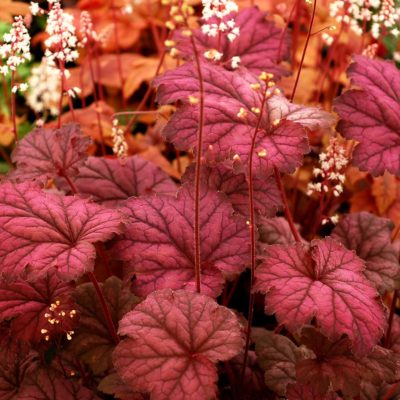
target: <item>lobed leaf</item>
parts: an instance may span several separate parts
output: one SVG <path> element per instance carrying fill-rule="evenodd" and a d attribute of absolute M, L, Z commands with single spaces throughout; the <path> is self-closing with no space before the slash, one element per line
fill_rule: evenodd
<path fill-rule="evenodd" d="M 264 71 L 274 74 L 276 79 L 289 74 L 286 70 L 278 65 L 283 60 L 289 58 L 289 44 L 290 40 L 288 32 L 279 28 L 271 21 L 266 20 L 266 13 L 262 12 L 256 7 L 241 9 L 237 14 L 234 15 L 235 24 L 240 30 L 240 35 L 232 42 L 227 39 L 226 35 L 222 35 L 214 37 L 207 36 L 202 33 L 201 29 L 197 29 L 193 31 L 193 36 L 197 49 L 201 54 L 210 49 L 218 49 L 222 54 L 221 63 L 229 68 L 232 57 L 236 56 L 240 56 L 240 65 L 246 68 L 253 73 L 258 74 Z M 190 59 L 194 56 L 191 41 L 183 36 L 178 34 L 175 38 L 178 42 L 177 47 L 185 58 Z M 213 23 L 212 17 L 207 23 Z"/>
<path fill-rule="evenodd" d="M 107 209 L 101 206 L 76 197 L 65 197 L 47 193 L 28 183 L 15 184 L 5 183 L 0 186 L 0 274 L 3 279 L 10 280 L 15 280 L 23 275 L 30 280 L 36 280 L 43 276 L 54 268 L 62 279 L 69 280 L 76 278 L 93 269 L 96 251 L 94 246 L 95 242 L 104 241 L 111 238 L 113 234 L 121 232 L 123 219 L 119 211 Z"/>
<path fill-rule="evenodd" d="M 38 128 L 27 135 L 20 141 L 12 154 L 12 161 L 17 164 L 17 169 L 9 175 L 11 179 L 23 181 L 28 180 L 37 180 L 41 182 L 46 183 L 49 178 L 66 177 L 70 178 L 78 173 L 78 169 L 82 166 L 87 156 L 86 151 L 91 142 L 90 138 L 83 136 L 77 124 L 67 124 L 58 129 L 54 129 Z"/>
<path fill-rule="evenodd" d="M 240 325 L 234 313 L 227 308 L 220 306 L 212 299 L 204 295 L 183 290 L 172 291 L 169 288 L 152 293 L 131 312 L 125 315 L 120 323 L 119 334 L 128 336 L 117 347 L 114 353 L 114 363 L 117 371 L 125 383 L 135 391 L 150 392 L 153 400 L 179 399 L 202 400 L 214 398 L 216 394 L 217 371 L 214 364 L 218 361 L 226 361 L 238 354 L 242 348 L 243 342 Z"/>
<path fill-rule="evenodd" d="M 267 293 L 265 312 L 270 313 L 275 313 L 278 321 L 292 331 L 300 328 L 315 318 L 323 333 L 332 340 L 337 340 L 345 333 L 351 341 L 355 352 L 362 355 L 368 353 L 376 344 L 382 335 L 386 324 L 386 320 L 382 306 L 378 300 L 376 291 L 368 280 L 363 276 L 364 264 L 353 252 L 346 249 L 340 244 L 332 239 L 328 238 L 323 240 L 313 241 L 309 250 L 304 244 L 284 245 L 274 245 L 270 246 L 264 260 L 256 271 L 255 290 Z"/>
<path fill-rule="evenodd" d="M 353 163 L 362 170 L 370 172 L 373 176 L 382 175 L 385 170 L 396 175 L 400 175 L 400 103 L 400 73 L 393 62 L 375 60 L 362 56 L 356 56 L 347 73 L 353 84 L 360 88 L 347 91 L 336 100 L 334 108 L 341 118 L 337 127 L 338 131 L 347 139 L 353 139 L 359 142 L 353 153 Z"/>
<path fill-rule="evenodd" d="M 345 245 L 348 249 L 356 251 L 357 255 L 366 262 L 365 276 L 377 287 L 380 292 L 389 291 L 398 287 L 400 276 L 400 267 L 398 259 L 398 254 L 391 242 L 391 234 L 394 224 L 388 219 L 376 217 L 375 215 L 366 212 L 348 214 L 342 218 L 332 233 L 332 237 Z"/>
<path fill-rule="evenodd" d="M 77 355 L 81 361 L 89 365 L 95 375 L 101 374 L 112 367 L 111 355 L 115 347 L 114 340 L 110 335 L 101 305 L 98 301 L 97 295 L 94 287 L 92 283 L 85 283 L 78 286 L 74 296 L 79 314 L 80 318 L 80 323 L 75 332 L 74 338 L 69 347 L 73 353 Z M 114 276 L 112 276 L 103 283 L 99 284 L 101 288 L 113 321 L 116 326 L 124 315 L 140 300 L 132 294 L 128 288 L 124 287 L 120 279 Z"/>
<path fill-rule="evenodd" d="M 73 308 L 73 303 L 71 300 L 71 295 L 74 288 L 72 284 L 61 281 L 57 276 L 54 270 L 53 270 L 35 282 L 28 282 L 21 280 L 8 284 L 4 282 L 0 282 L 0 320 L 11 319 L 10 328 L 14 336 L 20 340 L 30 341 L 38 343 L 45 338 L 40 330 L 45 329 L 51 334 L 60 333 L 71 330 L 75 324 L 75 316 L 70 317 L 69 313 Z M 49 324 L 48 319 L 44 314 L 53 314 L 49 308 L 58 301 L 57 313 L 65 312 L 65 316 L 57 315 L 58 324 Z"/>
<path fill-rule="evenodd" d="M 163 196 L 156 196 L 128 200 L 125 212 L 129 217 L 130 221 L 124 234 L 117 239 L 114 248 L 115 257 L 128 262 L 126 273 L 129 277 L 135 274 L 134 288 L 137 295 L 146 295 L 157 289 L 169 288 L 176 289 L 183 288 L 194 289 L 194 245 L 193 226 L 194 216 L 192 188 L 186 185 L 178 193 L 177 197 Z M 229 277 L 239 274 L 248 263 L 249 249 L 248 228 L 243 218 L 234 215 L 231 205 L 219 194 L 204 187 L 201 194 L 200 211 L 202 275 L 202 292 L 216 297 L 221 291 L 225 276 Z"/>
<path fill-rule="evenodd" d="M 137 156 L 133 156 L 127 158 L 123 163 L 117 159 L 113 159 L 94 157 L 89 157 L 84 166 L 80 168 L 79 173 L 74 179 L 74 183 L 80 195 L 86 196 L 91 198 L 95 201 L 111 207 L 123 205 L 129 197 L 145 195 L 151 194 L 155 192 L 163 194 L 172 194 L 176 192 L 176 186 L 167 174 L 150 162 L 143 159 Z"/>

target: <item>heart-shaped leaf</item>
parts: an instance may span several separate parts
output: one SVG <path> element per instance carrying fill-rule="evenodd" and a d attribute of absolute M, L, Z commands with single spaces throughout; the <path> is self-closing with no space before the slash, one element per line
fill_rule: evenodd
<path fill-rule="evenodd" d="M 135 294 L 146 295 L 157 289 L 168 288 L 178 289 L 185 287 L 194 289 L 194 240 L 193 229 L 194 213 L 192 188 L 187 185 L 180 190 L 177 197 L 165 196 L 155 196 L 128 200 L 124 212 L 131 218 L 125 233 L 116 240 L 114 251 L 116 257 L 129 263 L 125 273 L 130 278 L 134 273 L 136 278 L 134 284 Z M 200 210 L 202 277 L 202 292 L 216 297 L 220 292 L 224 281 L 223 275 L 229 277 L 239 274 L 249 261 L 249 239 L 248 228 L 243 218 L 233 215 L 233 209 L 223 196 L 211 190 L 204 189 L 201 195 Z"/>
<path fill-rule="evenodd" d="M 382 292 L 391 290 L 398 286 L 400 279 L 400 267 L 398 259 L 398 253 L 395 248 L 391 243 L 391 234 L 394 224 L 388 219 L 376 217 L 372 214 L 365 212 L 348 214 L 342 218 L 332 233 L 332 237 L 341 242 L 349 249 L 356 251 L 357 255 L 366 262 L 365 276 Z"/>
<path fill-rule="evenodd" d="M 218 361 L 226 361 L 239 353 L 243 345 L 240 325 L 234 313 L 228 309 L 218 305 L 211 297 L 183 290 L 174 291 L 165 289 L 151 294 L 131 312 L 125 315 L 120 323 L 119 334 L 129 336 L 116 347 L 113 358 L 117 371 L 125 382 L 135 391 L 150 392 L 153 400 L 177 399 L 186 400 L 202 400 L 214 398 L 216 394 L 217 371 L 214 364 Z"/>
<path fill-rule="evenodd" d="M 266 293 L 266 313 L 275 313 L 278 321 L 293 331 L 308 323 L 315 317 L 323 333 L 332 340 L 337 340 L 344 334 L 348 335 L 357 354 L 365 354 L 373 348 L 382 335 L 386 324 L 386 320 L 382 306 L 378 301 L 376 289 L 372 285 L 363 275 L 364 263 L 353 252 L 346 249 L 340 244 L 332 239 L 328 238 L 323 240 L 313 241 L 309 250 L 304 244 L 284 245 L 273 245 L 267 248 L 267 255 L 256 271 L 256 277 L 255 290 Z"/>
<path fill-rule="evenodd" d="M 396 66 L 393 62 L 375 60 L 362 56 L 354 56 L 354 62 L 348 70 L 348 75 L 351 79 L 353 84 L 361 89 L 349 90 L 338 98 L 335 102 L 335 110 L 341 118 L 337 127 L 338 131 L 348 139 L 354 139 L 359 142 L 353 153 L 353 163 L 362 170 L 368 171 L 374 176 L 383 174 L 385 170 L 400 176 L 400 96 L 400 73 Z"/>
<path fill-rule="evenodd" d="M 101 206 L 76 197 L 67 197 L 46 193 L 29 183 L 14 184 L 5 183 L 0 186 L 0 275 L 7 280 L 16 280 L 23 274 L 29 281 L 38 279 L 52 269 L 57 269 L 59 275 L 64 279 L 68 280 L 76 278 L 93 269 L 96 251 L 93 243 L 110 239 L 114 233 L 121 233 L 123 220 L 119 211 L 107 209 Z"/>
<path fill-rule="evenodd" d="M 22 139 L 18 144 L 12 155 L 12 159 L 17 165 L 17 169 L 10 174 L 11 179 L 24 180 L 37 180 L 45 183 L 49 178 L 66 177 L 70 178 L 78 173 L 78 168 L 82 166 L 86 158 L 86 151 L 91 141 L 89 137 L 83 136 L 78 125 L 74 124 L 69 124 L 57 129 L 50 129 L 40 128 L 36 129 Z"/>
<path fill-rule="evenodd" d="M 120 206 L 124 204 L 126 199 L 133 196 L 138 196 L 151 194 L 155 192 L 165 194 L 174 194 L 176 191 L 176 186 L 167 174 L 150 162 L 143 159 L 137 156 L 128 157 L 122 162 L 117 159 L 113 159 L 94 157 L 89 157 L 84 166 L 80 168 L 79 173 L 74 179 L 74 183 L 80 195 L 91 197 L 95 201 L 108 206 Z"/>
<path fill-rule="evenodd" d="M 233 159 L 242 162 L 246 167 L 257 122 L 262 105 L 262 93 L 267 90 L 265 82 L 261 82 L 253 75 L 245 70 L 235 71 L 228 71 L 219 66 L 208 63 L 201 63 L 205 99 L 204 106 L 204 154 L 209 161 L 214 160 Z M 154 80 L 154 85 L 158 87 L 157 101 L 162 104 L 172 103 L 179 100 L 183 103 L 170 120 L 163 132 L 167 139 L 173 142 L 177 148 L 184 150 L 196 147 L 199 122 L 199 104 L 190 103 L 190 99 L 199 98 L 199 81 L 197 71 L 193 63 L 187 63 L 181 67 L 167 72 Z M 253 165 L 258 174 L 269 175 L 275 167 L 284 172 L 293 172 L 296 167 L 300 165 L 303 154 L 309 151 L 306 133 L 303 127 L 295 121 L 283 119 L 278 123 L 269 116 L 269 105 L 267 101 L 262 113 L 261 120 L 255 143 L 255 157 Z M 251 89 L 254 84 L 261 86 L 256 89 Z M 284 97 L 281 93 L 273 95 Z"/>

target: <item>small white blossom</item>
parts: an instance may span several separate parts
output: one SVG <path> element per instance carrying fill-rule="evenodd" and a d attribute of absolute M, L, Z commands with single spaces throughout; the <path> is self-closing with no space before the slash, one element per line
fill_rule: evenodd
<path fill-rule="evenodd" d="M 119 120 L 115 119 L 112 122 L 112 129 L 113 149 L 113 153 L 118 156 L 117 157 L 121 159 L 125 159 L 127 156 L 128 146 L 124 136 L 124 131 L 120 128 L 118 128 L 118 121 Z"/>
<path fill-rule="evenodd" d="M 239 56 L 234 56 L 233 58 L 232 56 L 231 63 L 231 68 L 233 69 L 237 69 L 239 67 L 241 60 Z"/>
<path fill-rule="evenodd" d="M 41 12 L 41 8 L 40 8 L 38 3 L 36 2 L 31 1 L 29 8 L 32 15 L 35 16 L 39 14 Z"/>
<path fill-rule="evenodd" d="M 99 40 L 97 35 L 94 29 L 92 20 L 90 14 L 86 11 L 82 11 L 80 17 L 80 29 L 81 39 L 80 46 L 83 46 L 89 43 L 97 42 Z"/>
<path fill-rule="evenodd" d="M 219 52 L 215 49 L 210 49 L 212 50 L 206 50 L 208 51 L 204 52 L 204 57 L 209 60 L 220 61 L 223 55 L 223 54 Z"/>

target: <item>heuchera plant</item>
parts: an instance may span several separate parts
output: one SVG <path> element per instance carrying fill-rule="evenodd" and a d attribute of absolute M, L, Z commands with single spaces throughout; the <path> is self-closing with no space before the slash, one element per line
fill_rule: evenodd
<path fill-rule="evenodd" d="M 400 397 L 400 320 L 396 313 L 400 276 L 399 252 L 400 156 L 400 73 L 394 62 L 375 59 L 371 48 L 350 58 L 347 86 L 325 90 L 324 82 L 339 43 L 340 32 L 330 45 L 313 105 L 293 101 L 301 88 L 307 52 L 316 32 L 317 0 L 310 7 L 296 0 L 290 13 L 282 11 L 285 27 L 256 6 L 240 7 L 232 0 L 204 0 L 198 9 L 185 0 L 154 2 L 154 16 L 146 7 L 132 17 L 145 38 L 152 38 L 159 55 L 151 59 L 127 52 L 139 39 L 126 38 L 133 4 L 116 5 L 86 0 L 78 2 L 83 12 L 78 26 L 57 0 L 30 4 L 31 14 L 48 17 L 43 67 L 55 70 L 58 106 L 41 104 L 42 118 L 35 129 L 18 138 L 16 99 L 22 85 L 16 82 L 15 66 L 28 59 L 27 30 L 18 16 L 0 54 L 5 58 L 20 51 L 18 35 L 23 33 L 24 59 L 8 62 L 2 73 L 12 71 L 10 124 L 14 147 L 10 155 L 2 148 L 3 157 L 11 166 L 0 182 L 0 399 L 31 400 L 151 399 L 156 400 L 265 399 L 312 400 L 394 400 Z M 116 118 L 129 116 L 130 97 L 141 100 L 131 119 L 120 124 Z M 47 106 L 57 118 L 45 123 Z M 307 32 L 298 57 L 300 30 Z M 121 113 L 116 113 L 118 94 L 122 92 Z M 113 33 L 106 30 L 108 18 L 112 21 Z M 342 18 L 342 31 L 351 20 Z"/>

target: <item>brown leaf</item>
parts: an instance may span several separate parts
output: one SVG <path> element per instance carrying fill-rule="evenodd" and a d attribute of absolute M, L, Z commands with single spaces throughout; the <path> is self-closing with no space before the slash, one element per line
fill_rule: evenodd
<path fill-rule="evenodd" d="M 384 175 L 379 177 L 374 178 L 372 185 L 372 194 L 375 198 L 375 202 L 378 209 L 380 215 L 384 214 L 388 209 L 396 200 L 396 177 L 386 171 L 385 171 Z"/>

